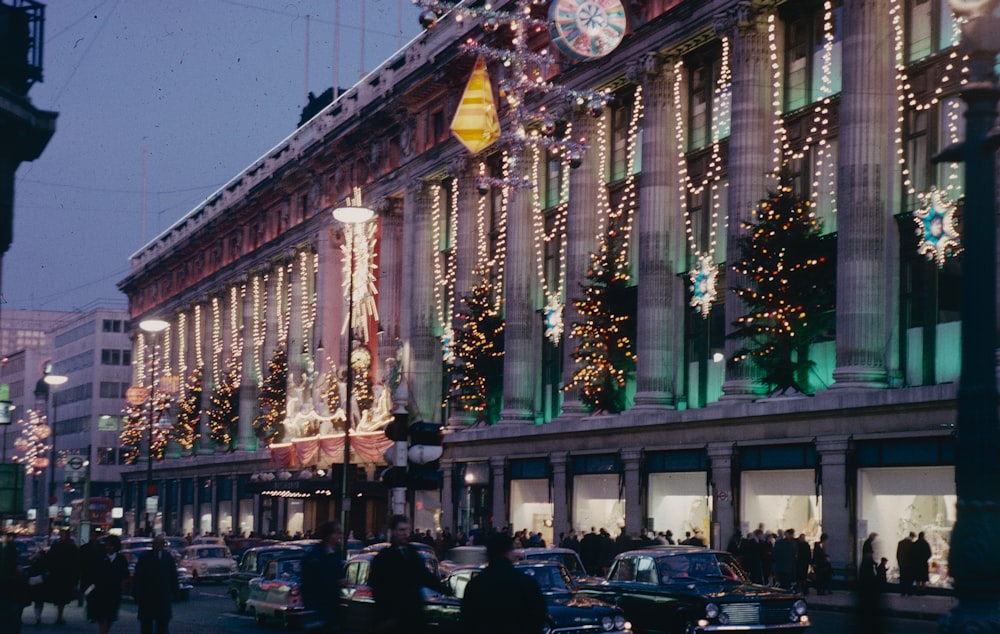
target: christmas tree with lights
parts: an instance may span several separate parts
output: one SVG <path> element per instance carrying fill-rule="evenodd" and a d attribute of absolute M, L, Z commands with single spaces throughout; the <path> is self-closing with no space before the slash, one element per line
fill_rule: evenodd
<path fill-rule="evenodd" d="M 636 364 L 635 345 L 637 298 L 636 288 L 630 281 L 625 243 L 627 237 L 620 227 L 612 226 L 602 240 L 599 253 L 591 255 L 591 266 L 582 285 L 584 297 L 573 302 L 582 319 L 570 326 L 570 338 L 580 341 L 572 355 L 578 367 L 566 390 L 579 385 L 582 401 L 590 412 L 618 413 L 627 409 L 629 400 L 627 386 L 629 376 L 634 373 Z"/>
<path fill-rule="evenodd" d="M 228 371 L 221 382 L 214 389 L 210 397 L 211 406 L 208 412 L 208 416 L 210 428 L 209 437 L 225 450 L 232 450 L 233 440 L 238 428 L 240 372 L 239 366 L 231 361 Z"/>
<path fill-rule="evenodd" d="M 463 307 L 459 309 L 453 349 L 454 354 L 450 362 L 446 364 L 446 371 L 450 379 L 449 398 L 452 404 L 461 410 L 475 414 L 476 422 L 483 421 L 492 424 L 499 420 L 502 403 L 504 342 L 505 321 L 494 305 L 492 283 L 486 277 L 462 298 Z"/>
<path fill-rule="evenodd" d="M 760 203 L 751 221 L 744 224 L 744 233 L 737 241 L 739 260 L 732 269 L 743 277 L 746 284 L 733 289 L 748 311 L 733 323 L 735 329 L 727 337 L 739 339 L 743 346 L 730 361 L 734 364 L 753 363 L 762 373 L 762 381 L 769 386 L 769 393 L 786 393 L 789 388 L 808 394 L 808 374 L 815 364 L 808 357 L 808 347 L 830 333 L 835 320 L 835 241 L 822 235 L 822 223 L 817 219 L 811 201 L 797 198 L 785 183 L 778 190 Z"/>
<path fill-rule="evenodd" d="M 268 363 L 268 374 L 259 391 L 258 398 L 260 409 L 260 415 L 252 422 L 255 435 L 264 442 L 269 443 L 276 441 L 281 435 L 283 431 L 283 423 L 286 413 L 288 370 L 287 354 L 283 347 L 277 347 Z"/>
<path fill-rule="evenodd" d="M 121 447 L 119 452 L 123 463 L 128 465 L 137 463 L 144 436 L 148 427 L 147 406 L 141 405 L 127 405 L 122 411 L 122 430 L 120 434 Z"/>
<path fill-rule="evenodd" d="M 172 432 L 172 438 L 186 451 L 190 451 L 193 447 L 198 435 L 199 426 L 201 415 L 201 402 L 203 390 L 203 369 L 199 366 L 189 376 L 185 385 L 183 395 L 179 401 L 179 410 L 177 420 Z"/>

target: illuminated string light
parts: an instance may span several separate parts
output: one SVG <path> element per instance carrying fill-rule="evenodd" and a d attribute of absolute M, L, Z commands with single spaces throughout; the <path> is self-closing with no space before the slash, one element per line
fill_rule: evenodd
<path fill-rule="evenodd" d="M 205 366 L 203 351 L 203 334 L 202 327 L 203 321 L 202 308 L 202 304 L 196 304 L 194 308 L 194 336 L 195 354 L 196 366 L 201 367 Z"/>
<path fill-rule="evenodd" d="M 218 385 L 221 379 L 220 372 L 220 358 L 223 353 L 221 304 L 218 296 L 211 297 L 211 332 L 212 350 L 211 379 L 213 385 Z"/>
<path fill-rule="evenodd" d="M 188 368 L 187 364 L 188 346 L 187 338 L 188 334 L 188 316 L 186 312 L 180 312 L 178 315 L 178 341 L 177 346 L 178 350 L 177 354 L 178 358 L 178 374 L 183 377 L 187 374 Z"/>

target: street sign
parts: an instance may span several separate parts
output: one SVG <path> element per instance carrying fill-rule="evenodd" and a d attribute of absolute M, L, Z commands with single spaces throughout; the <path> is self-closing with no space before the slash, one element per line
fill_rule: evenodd
<path fill-rule="evenodd" d="M 78 454 L 71 454 L 66 456 L 65 465 L 65 479 L 71 482 L 78 482 L 85 477 L 87 463 L 85 457 Z"/>

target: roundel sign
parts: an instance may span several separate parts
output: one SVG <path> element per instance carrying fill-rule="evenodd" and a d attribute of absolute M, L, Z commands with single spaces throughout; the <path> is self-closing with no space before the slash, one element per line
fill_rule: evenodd
<path fill-rule="evenodd" d="M 130 386 L 126 391 L 126 403 L 133 406 L 140 405 L 144 403 L 148 400 L 149 390 L 147 387 L 139 386 Z"/>
<path fill-rule="evenodd" d="M 577 60 L 585 60 L 603 57 L 615 49 L 623 39 L 627 24 L 627 19 L 625 10 L 620 0 L 555 0 L 550 7 L 549 19 L 552 40 L 563 53 Z"/>

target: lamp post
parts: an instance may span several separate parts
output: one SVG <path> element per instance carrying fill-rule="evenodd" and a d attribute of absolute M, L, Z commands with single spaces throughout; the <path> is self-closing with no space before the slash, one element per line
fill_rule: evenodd
<path fill-rule="evenodd" d="M 56 421 L 57 407 L 54 388 L 67 382 L 68 376 L 48 373 L 42 378 L 48 387 L 48 399 L 51 416 L 49 422 L 51 433 L 51 457 L 49 465 L 50 480 L 49 485 L 49 499 L 48 512 L 49 537 L 51 537 L 56 514 L 51 511 L 58 508 L 58 500 L 56 496 L 56 473 L 57 451 L 56 444 L 57 440 Z"/>
<path fill-rule="evenodd" d="M 967 105 L 965 140 L 948 147 L 932 160 L 936 162 L 965 162 L 964 252 L 960 310 L 961 318 L 961 372 L 957 396 L 955 481 L 957 497 L 956 514 L 949 555 L 949 570 L 959 602 L 941 622 L 941 632 L 994 632 L 1000 630 L 1000 580 L 996 575 L 997 554 L 992 546 L 1000 537 L 1000 462 L 996 460 L 1000 445 L 1000 426 L 998 422 L 996 376 L 996 152 L 1000 139 L 1000 128 L 995 128 L 1000 92 L 994 70 L 999 44 L 1000 18 L 994 15 L 999 0 L 951 0 L 952 11 L 969 18 L 962 27 L 961 47 L 968 55 L 969 80 L 959 93 Z"/>
<path fill-rule="evenodd" d="M 471 488 L 475 478 L 474 473 L 466 472 L 464 479 L 466 487 L 466 513 L 465 532 L 467 539 L 471 531 L 472 519 L 472 510 L 471 506 L 472 496 L 472 492 Z"/>
<path fill-rule="evenodd" d="M 347 329 L 348 335 L 346 391 L 344 407 L 346 420 L 345 419 L 341 500 L 341 525 L 343 533 L 343 552 L 347 553 L 349 534 L 348 524 L 350 501 L 348 494 L 348 478 L 350 466 L 350 430 L 352 423 L 353 372 L 350 366 L 354 340 L 353 325 L 355 265 L 354 226 L 366 223 L 375 217 L 375 211 L 360 205 L 360 194 L 356 189 L 355 204 L 336 208 L 332 213 L 334 218 L 343 224 L 351 226 L 349 250 L 348 317 Z"/>
<path fill-rule="evenodd" d="M 153 531 L 150 507 L 151 503 L 156 504 L 153 497 L 156 491 L 152 476 L 154 417 L 156 374 L 156 362 L 157 358 L 156 339 L 157 335 L 165 330 L 170 325 L 166 321 L 156 318 L 143 320 L 139 324 L 140 329 L 149 334 L 153 342 L 152 348 L 150 382 L 149 403 L 147 458 L 147 466 L 145 482 L 146 486 L 145 503 L 146 508 L 145 521 L 145 533 L 151 537 Z"/>

